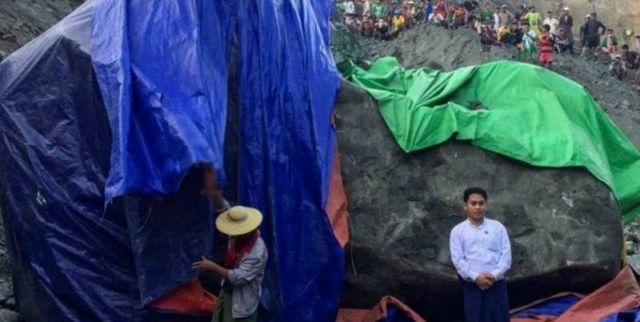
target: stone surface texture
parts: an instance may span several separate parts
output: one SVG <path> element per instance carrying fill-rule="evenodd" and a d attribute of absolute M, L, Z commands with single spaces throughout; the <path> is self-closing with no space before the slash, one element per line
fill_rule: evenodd
<path fill-rule="evenodd" d="M 376 104 L 368 94 L 350 84 L 344 82 L 336 109 L 343 178 L 350 200 L 351 240 L 348 252 L 347 282 L 343 299 L 345 306 L 367 307 L 375 303 L 381 296 L 389 294 L 398 297 L 430 321 L 450 321 L 460 318 L 462 301 L 460 286 L 449 256 L 449 231 L 465 218 L 461 208 L 463 190 L 469 186 L 484 186 L 489 192 L 489 217 L 497 219 L 506 226 L 510 235 L 513 253 L 513 266 L 508 275 L 512 307 L 563 291 L 590 292 L 614 277 L 620 268 L 620 255 L 622 251 L 622 229 L 616 201 L 606 186 L 581 169 L 552 169 L 536 168 L 475 147 L 468 142 L 453 141 L 415 153 L 407 154 L 401 151 L 377 110 Z"/>

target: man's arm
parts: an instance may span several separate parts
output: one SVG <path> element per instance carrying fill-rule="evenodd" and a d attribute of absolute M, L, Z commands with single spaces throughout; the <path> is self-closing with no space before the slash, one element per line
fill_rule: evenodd
<path fill-rule="evenodd" d="M 462 278 L 473 281 L 477 279 L 479 272 L 472 271 L 469 267 L 468 262 L 464 259 L 463 244 L 463 237 L 459 231 L 455 229 L 451 231 L 450 240 L 450 252 L 452 261 L 458 273 Z"/>
<path fill-rule="evenodd" d="M 263 246 L 258 253 L 249 255 L 245 257 L 240 263 L 237 268 L 229 270 L 228 273 L 227 280 L 231 283 L 236 286 L 240 286 L 248 283 L 255 279 L 258 275 L 264 268 L 266 264 L 266 250 Z"/>
<path fill-rule="evenodd" d="M 511 252 L 511 248 L 508 234 L 505 227 L 501 224 L 501 232 L 500 236 L 501 250 L 500 258 L 496 267 L 496 268 L 491 271 L 491 274 L 496 280 L 504 278 L 504 274 L 510 269 L 512 260 Z"/>
<path fill-rule="evenodd" d="M 197 261 L 192 264 L 192 269 L 200 271 L 210 271 L 214 272 L 223 278 L 227 279 L 229 272 L 229 270 L 208 259 L 204 256 L 202 256 L 200 261 Z"/>

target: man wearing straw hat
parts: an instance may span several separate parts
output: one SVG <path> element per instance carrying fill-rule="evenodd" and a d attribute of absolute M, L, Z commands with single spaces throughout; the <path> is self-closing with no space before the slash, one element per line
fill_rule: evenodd
<path fill-rule="evenodd" d="M 219 265 L 203 256 L 201 260 L 193 263 L 193 268 L 202 271 L 212 271 L 223 278 L 222 287 L 219 297 L 219 301 L 212 318 L 212 322 L 252 322 L 257 321 L 257 314 L 260 298 L 261 284 L 268 255 L 267 249 L 264 242 L 260 236 L 258 229 L 262 221 L 262 215 L 259 210 L 247 207 L 235 206 L 218 216 L 215 223 L 218 230 L 229 237 L 227 250 L 223 265 Z"/>

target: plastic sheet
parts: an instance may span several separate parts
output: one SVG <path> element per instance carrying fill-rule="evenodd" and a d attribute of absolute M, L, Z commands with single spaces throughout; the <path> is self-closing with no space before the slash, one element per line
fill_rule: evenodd
<path fill-rule="evenodd" d="M 583 295 L 571 293 L 561 293 L 536 302 L 521 308 L 515 309 L 511 311 L 511 322 L 521 322 L 544 321 L 552 321 L 565 312 L 584 297 Z"/>
<path fill-rule="evenodd" d="M 342 283 L 342 250 L 336 242 L 324 210 L 329 188 L 329 179 L 335 142 L 329 120 L 339 80 L 328 44 L 330 2 L 286 1 L 273 3 L 257 1 L 194 1 L 177 4 L 156 1 L 151 12 L 148 1 L 102 1 L 94 22 L 94 63 L 110 117 L 113 138 L 111 170 L 107 184 L 106 198 L 128 194 L 161 194 L 173 192 L 189 167 L 199 163 L 211 163 L 221 173 L 221 149 L 224 130 L 231 29 L 237 28 L 241 131 L 239 203 L 260 208 L 265 215 L 263 235 L 272 254 L 267 268 L 264 297 L 270 320 L 326 321 L 335 314 Z M 162 286 L 155 277 L 142 288 L 145 301 L 159 295 Z M 154 256 L 148 255 L 142 263 L 153 263 Z M 150 265 L 139 272 L 152 271 Z"/>
<path fill-rule="evenodd" d="M 638 283 L 638 277 L 630 266 L 625 266 L 613 280 L 592 293 L 586 296 L 556 319 L 555 322 L 594 321 L 625 321 L 617 317 L 635 316 L 640 309 L 640 286 Z"/>
<path fill-rule="evenodd" d="M 391 296 L 384 296 L 376 306 L 369 310 L 359 309 L 340 309 L 336 322 L 428 322 L 399 300 Z"/>
<path fill-rule="evenodd" d="M 335 139 L 331 123 L 331 114 L 340 81 L 329 46 L 329 30 L 328 21 L 332 3 L 328 1 L 295 0 L 269 1 L 239 0 L 238 30 L 239 53 L 238 66 L 241 109 L 240 184 L 239 202 L 261 209 L 265 215 L 262 235 L 271 251 L 265 275 L 263 297 L 270 321 L 331 321 L 335 319 L 343 282 L 344 261 L 342 248 L 336 240 L 323 208 L 327 200 Z"/>
<path fill-rule="evenodd" d="M 461 140 L 472 140 L 474 145 L 536 166 L 557 167 L 584 167 L 611 189 L 619 202 L 626 223 L 632 222 L 640 213 L 640 152 L 610 119 L 581 85 L 541 67 L 522 63 L 503 61 L 468 67 L 445 73 L 424 69 L 404 70 L 394 57 L 386 57 L 376 61 L 368 71 L 352 65 L 346 68 L 344 74 L 380 101 L 380 111 L 399 145 L 406 153 L 442 143 L 452 137 Z"/>
<path fill-rule="evenodd" d="M 584 321 L 605 322 L 617 322 L 636 321 L 640 314 L 640 287 L 638 283 L 638 276 L 630 266 L 625 266 L 614 279 L 589 295 L 583 296 L 572 294 L 560 294 L 552 297 L 512 311 L 511 322 L 537 322 L 541 321 L 566 322 Z"/>
<path fill-rule="evenodd" d="M 99 0 L 95 9 L 92 38 L 92 58 L 109 117 L 112 134 L 111 167 L 105 193 L 107 201 L 117 196 L 141 194 L 157 195 L 175 192 L 188 170 L 195 164 L 204 163 L 213 165 L 223 181 L 223 141 L 225 128 L 228 87 L 228 63 L 234 8 L 229 6 L 233 1 L 204 1 L 200 0 L 172 2 L 136 0 Z"/>
<path fill-rule="evenodd" d="M 105 209 L 104 189 L 109 167 L 111 136 L 108 119 L 92 66 L 90 54 L 91 24 L 96 2 L 90 1 L 50 30 L 3 61 L 0 67 L 0 194 L 7 245 L 11 257 L 16 303 L 25 320 L 35 322 L 66 321 L 200 321 L 203 317 L 177 313 L 153 312 L 145 306 L 147 300 L 170 290 L 194 276 L 190 266 L 191 260 L 202 254 L 211 252 L 212 226 L 208 202 L 199 193 L 200 176 L 195 172 L 184 180 L 184 188 L 167 198 L 139 197 L 117 198 Z"/>

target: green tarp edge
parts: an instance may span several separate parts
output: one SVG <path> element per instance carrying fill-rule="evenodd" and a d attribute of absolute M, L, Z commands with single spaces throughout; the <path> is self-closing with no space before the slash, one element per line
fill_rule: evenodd
<path fill-rule="evenodd" d="M 379 58 L 367 71 L 353 64 L 342 64 L 343 77 L 369 92 L 379 103 L 379 110 L 400 147 L 407 153 L 437 145 L 453 137 L 459 140 L 471 140 L 474 145 L 535 166 L 548 167 L 583 167 L 612 190 L 619 203 L 625 224 L 632 222 L 640 213 L 640 152 L 599 106 L 583 86 L 551 71 L 534 65 L 508 61 L 500 61 L 462 68 L 451 72 L 442 72 L 425 69 L 403 69 L 394 57 Z"/>

